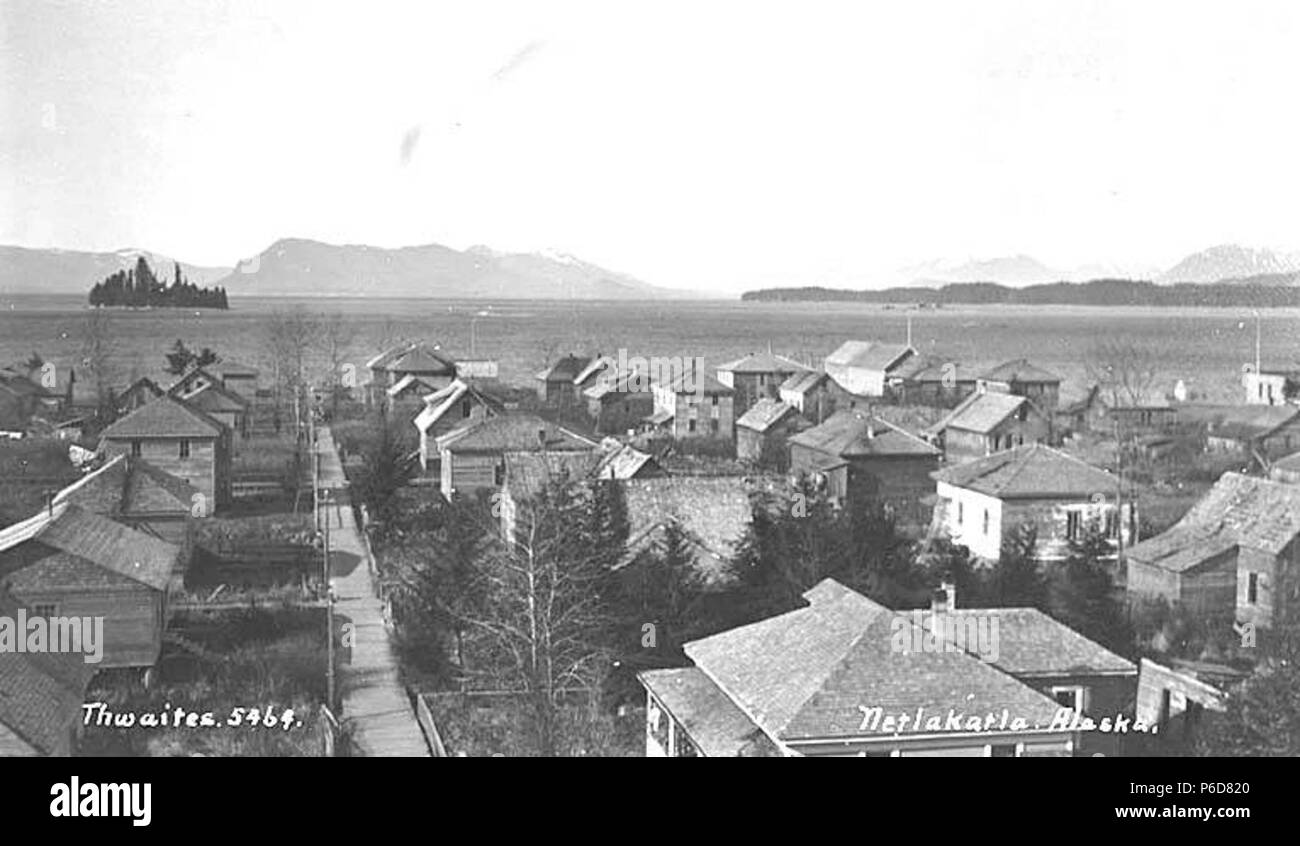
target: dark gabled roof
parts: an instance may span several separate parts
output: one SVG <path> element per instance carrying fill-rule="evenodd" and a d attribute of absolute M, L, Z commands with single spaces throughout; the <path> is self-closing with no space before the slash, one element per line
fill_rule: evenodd
<path fill-rule="evenodd" d="M 537 374 L 536 379 L 543 381 L 575 382 L 577 376 L 585 370 L 592 361 L 589 357 L 573 355 L 568 355 L 561 358 L 554 363 Z"/>
<path fill-rule="evenodd" d="M 780 754 L 763 732 L 696 666 L 646 671 L 638 674 L 639 680 L 689 736 L 702 757 L 759 757 Z"/>
<path fill-rule="evenodd" d="M 616 371 L 618 362 L 608 356 L 601 355 L 591 359 L 574 377 L 572 382 L 576 385 L 580 385 L 597 376 L 605 376 Z"/>
<path fill-rule="evenodd" d="M 183 401 L 169 395 L 156 398 L 116 421 L 103 431 L 102 437 L 109 440 L 140 438 L 219 438 L 226 429 L 224 425 L 207 414 Z"/>
<path fill-rule="evenodd" d="M 1240 545 L 1274 555 L 1279 554 L 1300 535 L 1300 486 L 1229 472 L 1168 531 L 1131 547 L 1127 552 L 1128 558 L 1179 572 L 1194 568 L 1208 559 Z"/>
<path fill-rule="evenodd" d="M 619 374 L 616 378 L 602 379 L 589 387 L 583 390 L 583 395 L 589 398 L 600 400 L 611 394 L 648 394 L 652 388 L 651 380 L 647 374 L 633 372 Z"/>
<path fill-rule="evenodd" d="M 0 650 L 0 723 L 37 751 L 47 755 L 59 750 L 67 740 L 80 718 L 86 689 L 97 668 L 86 663 L 84 654 L 68 653 L 20 653 Z M 16 618 L 20 605 L 13 597 L 0 590 L 0 617 Z"/>
<path fill-rule="evenodd" d="M 695 563 L 698 574 L 710 582 L 724 578 L 736 544 L 741 538 L 752 518 L 749 483 L 744 478 L 731 476 L 703 477 L 660 477 L 629 480 L 623 487 L 629 524 L 627 560 L 658 543 L 669 521 L 675 520 L 695 549 Z"/>
<path fill-rule="evenodd" d="M 1033 364 L 1026 359 L 1021 358 L 1005 362 L 981 374 L 980 378 L 989 381 L 1006 382 L 1059 384 L 1061 380 L 1059 376 Z"/>
<path fill-rule="evenodd" d="M 624 480 L 635 478 L 643 470 L 658 470 L 658 464 L 652 456 L 632 446 L 614 441 L 611 444 L 608 440 L 601 445 L 604 452 L 591 474 L 594 478 Z"/>
<path fill-rule="evenodd" d="M 924 358 L 917 356 L 907 360 L 891 374 L 892 377 L 915 383 L 942 383 L 949 382 L 954 385 L 961 383 L 974 383 L 978 377 L 973 368 L 950 360 L 932 356 Z"/>
<path fill-rule="evenodd" d="M 769 352 L 750 353 L 750 354 L 718 366 L 715 370 L 722 372 L 761 374 L 768 373 L 784 373 L 788 374 L 801 373 L 807 371 L 808 367 L 792 359 Z"/>
<path fill-rule="evenodd" d="M 722 395 L 729 396 L 734 393 L 733 389 L 709 374 L 688 371 L 678 375 L 669 382 L 666 387 L 676 394 Z"/>
<path fill-rule="evenodd" d="M 910 635 L 913 625 L 907 614 L 897 614 L 828 578 L 804 594 L 809 606 L 684 645 L 687 655 L 745 713 L 772 737 L 785 741 L 862 737 L 863 708 L 880 707 L 890 714 L 923 712 L 928 716 L 945 717 L 949 709 L 969 716 L 1006 711 L 1027 721 L 1031 729 L 1049 725 L 1059 709 L 1054 701 L 972 655 L 959 651 L 903 651 L 896 648 L 900 633 Z M 908 725 L 894 737 L 925 733 L 924 726 Z M 995 737 L 1000 729 L 993 728 L 981 734 Z"/>
<path fill-rule="evenodd" d="M 952 428 L 984 434 L 991 431 L 1026 404 L 1032 406 L 1031 401 L 1022 396 L 994 391 L 971 394 L 953 409 L 946 417 L 926 431 L 933 433 L 939 433 L 948 428 Z"/>
<path fill-rule="evenodd" d="M 438 439 L 438 446 L 453 452 L 489 452 L 595 451 L 597 443 L 535 415 L 523 413 L 509 413 L 476 421 L 446 434 Z"/>
<path fill-rule="evenodd" d="M 845 341 L 825 359 L 826 366 L 846 366 L 864 369 L 888 372 L 900 364 L 902 359 L 915 354 L 915 349 L 906 344 L 894 344 L 859 341 Z"/>
<path fill-rule="evenodd" d="M 760 432 L 765 432 L 790 415 L 798 416 L 797 408 L 783 401 L 765 397 L 761 399 L 748 409 L 736 422 L 737 426 Z"/>
<path fill-rule="evenodd" d="M 38 528 L 31 540 L 49 548 L 53 553 L 11 574 L 10 582 L 18 592 L 47 588 L 55 584 L 94 587 L 113 584 L 114 578 L 104 579 L 105 574 L 125 578 L 157 590 L 167 589 L 181 552 L 178 547 L 68 503 L 60 508 Z"/>
<path fill-rule="evenodd" d="M 1002 499 L 1025 498 L 1056 498 L 1073 497 L 1085 499 L 1100 496 L 1108 498 L 1114 497 L 1117 481 L 1114 476 L 1075 457 L 1042 444 L 1020 446 L 967 462 L 947 467 L 932 474 L 935 480 Z"/>
<path fill-rule="evenodd" d="M 788 391 L 800 394 L 804 394 L 816 388 L 830 378 L 824 371 L 814 370 L 807 370 L 790 375 L 779 387 L 779 391 Z"/>
<path fill-rule="evenodd" d="M 191 407 L 208 414 L 217 413 L 241 413 L 246 411 L 249 405 L 249 401 L 222 386 L 212 375 L 201 371 L 196 371 L 175 384 L 167 391 L 168 395 L 183 401 Z M 205 382 L 204 387 L 192 391 L 193 380 L 190 376 L 200 374 Z"/>
<path fill-rule="evenodd" d="M 903 455 L 924 456 L 937 456 L 940 451 L 925 441 L 886 421 L 863 412 L 849 410 L 837 412 L 821 424 L 794 435 L 787 440 L 791 443 L 842 458 Z"/>
<path fill-rule="evenodd" d="M 505 408 L 505 403 L 490 393 L 481 389 L 472 382 L 457 378 L 447 385 L 423 397 L 426 406 L 413 418 L 414 425 L 423 433 L 440 420 L 451 409 L 463 400 L 468 399 L 483 406 L 492 414 L 501 413 Z"/>
<path fill-rule="evenodd" d="M 165 472 L 141 459 L 126 455 L 120 455 L 111 459 L 101 467 L 59 493 L 55 499 L 55 504 L 67 501 L 94 513 L 111 517 L 142 515 L 161 515 L 184 516 L 190 514 L 199 491 L 182 479 Z"/>
<path fill-rule="evenodd" d="M 1136 674 L 1136 665 L 1087 638 L 1037 608 L 1020 607 L 1016 608 L 954 609 L 943 613 L 959 620 L 965 617 L 997 618 L 998 624 L 998 655 L 991 663 L 998 668 L 1017 677 L 1113 674 Z"/>

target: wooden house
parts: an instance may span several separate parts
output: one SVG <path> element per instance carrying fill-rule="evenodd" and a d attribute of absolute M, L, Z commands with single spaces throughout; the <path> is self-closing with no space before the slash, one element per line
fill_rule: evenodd
<path fill-rule="evenodd" d="M 1282 458 L 1272 463 L 1269 469 L 1269 478 L 1275 481 L 1293 484 L 1300 484 L 1300 451 Z"/>
<path fill-rule="evenodd" d="M 570 353 L 562 357 L 535 375 L 537 395 L 540 402 L 551 405 L 567 405 L 586 401 L 582 396 L 581 391 L 593 384 L 593 380 L 605 365 L 605 360 L 599 357 L 595 359 Z"/>
<path fill-rule="evenodd" d="M 260 371 L 254 367 L 229 360 L 223 360 L 208 366 L 208 370 L 220 380 L 221 386 L 247 400 L 255 399 L 260 388 Z"/>
<path fill-rule="evenodd" d="M 435 345 L 417 342 L 405 342 L 391 348 L 369 360 L 365 365 L 371 377 L 366 392 L 367 401 L 374 405 L 385 407 L 388 390 L 408 376 L 417 377 L 431 390 L 437 390 L 451 383 L 458 376 L 455 361 Z"/>
<path fill-rule="evenodd" d="M 983 373 L 976 380 L 976 391 L 1002 392 L 1029 398 L 1044 413 L 1050 415 L 1057 409 L 1059 403 L 1060 377 L 1033 364 L 1026 359 L 1017 359 L 1006 362 Z"/>
<path fill-rule="evenodd" d="M 654 412 L 654 395 L 648 379 L 637 374 L 627 373 L 611 379 L 602 380 L 584 389 L 583 396 L 587 404 L 588 415 L 593 419 L 596 433 L 607 435 L 620 435 L 639 428 L 644 420 Z"/>
<path fill-rule="evenodd" d="M 1050 421 L 1034 402 L 1023 396 L 998 392 L 976 392 L 962 402 L 940 421 L 924 431 L 926 438 L 942 450 L 948 461 L 959 461 L 982 457 L 1021 445 L 1048 442 L 1051 431 Z"/>
<path fill-rule="evenodd" d="M 86 663 L 84 654 L 70 652 L 18 652 L 11 648 L 0 648 L 0 757 L 69 757 L 74 753 L 83 725 L 83 707 L 87 686 L 100 665 Z M 21 611 L 32 617 L 36 612 L 0 588 L 0 619 L 17 620 Z"/>
<path fill-rule="evenodd" d="M 1135 717 L 1150 725 L 1159 726 L 1159 736 L 1186 741 L 1193 739 L 1206 714 L 1210 712 L 1225 712 L 1228 694 L 1190 670 L 1167 667 L 1143 657 L 1140 661 Z"/>
<path fill-rule="evenodd" d="M 1182 414 L 1190 422 L 1200 422 L 1204 427 L 1207 450 L 1213 452 L 1234 452 L 1266 462 L 1271 458 L 1288 455 L 1300 448 L 1300 405 L 1252 405 L 1190 408 Z"/>
<path fill-rule="evenodd" d="M 793 406 L 807 419 L 816 424 L 822 422 L 834 412 L 834 406 L 829 396 L 829 390 L 832 383 L 829 377 L 823 371 L 807 370 L 788 377 L 779 387 L 777 398 Z"/>
<path fill-rule="evenodd" d="M 665 383 L 657 383 L 653 385 L 654 411 L 646 421 L 652 430 L 668 434 L 677 439 L 702 438 L 729 441 L 734 440 L 734 391 L 706 373 L 690 370 Z"/>
<path fill-rule="evenodd" d="M 188 561 L 191 519 L 211 516 L 203 512 L 204 499 L 198 490 L 181 478 L 164 472 L 142 459 L 120 453 L 58 493 L 53 500 L 55 505 L 67 502 L 178 546 L 182 549 L 182 562 Z"/>
<path fill-rule="evenodd" d="M 479 491 L 498 491 L 505 482 L 505 454 L 511 453 L 575 452 L 595 453 L 599 447 L 597 442 L 531 414 L 517 412 L 475 420 L 438 438 L 436 444 L 440 457 L 441 492 L 449 499 L 454 495 L 475 496 Z"/>
<path fill-rule="evenodd" d="M 908 344 L 893 344 L 862 341 L 847 341 L 825 358 L 823 369 L 830 378 L 848 394 L 867 397 L 884 397 L 888 380 L 906 361 L 916 355 L 916 350 Z"/>
<path fill-rule="evenodd" d="M 412 421 L 419 433 L 419 454 L 422 467 L 427 470 L 436 464 L 439 458 L 436 442 L 439 437 L 475 421 L 505 413 L 519 407 L 521 391 L 491 380 L 478 381 L 458 378 L 449 385 L 423 397 L 424 407 Z"/>
<path fill-rule="evenodd" d="M 42 616 L 99 617 L 104 619 L 101 668 L 154 666 L 160 653 L 167 619 L 169 593 L 180 584 L 178 547 L 65 502 L 0 532 L 0 589 L 5 589 Z"/>
<path fill-rule="evenodd" d="M 110 456 L 124 454 L 145 460 L 154 467 L 186 481 L 208 500 L 212 507 L 204 513 L 224 507 L 231 499 L 231 429 L 180 399 L 168 395 L 150 402 L 110 425 L 101 433 L 101 449 Z"/>
<path fill-rule="evenodd" d="M 193 368 L 167 390 L 168 395 L 183 401 L 190 407 L 202 412 L 221 423 L 241 438 L 248 438 L 250 401 L 244 397 L 223 387 L 219 379 L 202 368 Z"/>
<path fill-rule="evenodd" d="M 163 395 L 166 391 L 152 380 L 146 377 L 141 377 L 133 382 L 119 394 L 116 396 L 114 408 L 116 416 L 124 416 L 153 400 Z"/>
<path fill-rule="evenodd" d="M 1071 728 L 1069 710 L 1023 681 L 958 648 L 903 650 L 898 645 L 924 635 L 908 614 L 897 613 L 827 578 L 803 594 L 805 606 L 684 645 L 692 666 L 642 672 L 638 677 L 647 692 L 646 755 L 652 757 L 995 757 L 1072 756 L 1082 733 Z M 987 724 L 983 716 L 1005 712 L 1017 718 Z M 953 713 L 961 715 L 956 729 L 944 725 Z"/>
<path fill-rule="evenodd" d="M 735 413 L 738 418 L 761 399 L 778 399 L 780 386 L 790 377 L 810 370 L 805 365 L 786 357 L 767 352 L 750 354 L 718 366 L 716 372 L 718 381 L 733 390 Z"/>
<path fill-rule="evenodd" d="M 736 422 L 736 450 L 738 459 L 766 468 L 782 472 L 789 468 L 789 450 L 787 439 L 792 435 L 809 428 L 813 425 L 802 417 L 794 406 L 776 399 L 763 398 L 753 405 Z"/>
<path fill-rule="evenodd" d="M 1208 617 L 1254 623 L 1264 627 L 1286 624 L 1297 618 L 1296 599 L 1300 573 L 1300 486 L 1230 472 L 1224 474 L 1207 494 L 1167 531 L 1125 550 L 1127 570 L 1126 589 L 1132 597 L 1160 598 Z"/>
<path fill-rule="evenodd" d="M 1110 473 L 1046 445 L 1037 444 L 1018 447 L 964 463 L 948 465 L 933 474 L 937 484 L 934 526 L 983 561 L 999 560 L 1004 539 L 1023 527 L 1033 527 L 1037 537 L 1036 557 L 1041 561 L 1060 561 L 1068 555 L 1070 542 L 1081 540 L 1089 529 L 1100 532 L 1117 547 L 1121 534 L 1126 545 L 1136 540 L 1137 510 L 1133 501 L 1119 502 L 1118 479 Z"/>
<path fill-rule="evenodd" d="M 806 476 L 824 484 L 831 499 L 847 507 L 857 508 L 868 503 L 880 503 L 894 511 L 903 527 L 914 529 L 929 523 L 930 500 L 936 488 L 930 473 L 938 469 L 940 451 L 930 444 L 898 427 L 863 412 L 840 411 L 820 425 L 788 437 L 790 470 L 795 476 Z"/>
<path fill-rule="evenodd" d="M 931 356 L 912 356 L 890 374 L 887 384 L 887 391 L 892 400 L 901 405 L 917 405 L 950 409 L 977 391 L 977 376 L 971 368 L 949 360 Z"/>
<path fill-rule="evenodd" d="M 1283 405 L 1300 400 L 1300 368 L 1272 367 L 1262 367 L 1257 369 L 1252 365 L 1243 368 L 1242 383 L 1244 394 L 1244 402 L 1249 405 Z"/>

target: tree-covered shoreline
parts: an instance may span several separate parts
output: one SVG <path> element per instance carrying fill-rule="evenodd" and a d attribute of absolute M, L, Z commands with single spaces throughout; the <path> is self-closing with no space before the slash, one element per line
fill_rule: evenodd
<path fill-rule="evenodd" d="M 173 278 L 170 284 L 159 278 L 142 255 L 133 268 L 116 272 L 93 286 L 89 293 L 89 305 L 97 307 L 208 308 L 225 310 L 229 308 L 226 291 L 223 287 L 202 288 L 188 281 L 184 276 L 178 264 L 174 264 Z"/>

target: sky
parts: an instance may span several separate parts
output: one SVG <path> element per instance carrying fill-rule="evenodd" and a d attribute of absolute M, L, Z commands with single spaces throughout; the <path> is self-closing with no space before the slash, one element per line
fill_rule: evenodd
<path fill-rule="evenodd" d="M 391 247 L 425 243 L 566 252 L 662 286 L 732 292 L 773 285 L 877 286 L 902 267 L 932 260 L 1029 254 L 1058 269 L 1096 262 L 1166 268 L 1188 253 L 1224 242 L 1300 250 L 1295 198 L 1300 195 L 1299 4 L 1287 2 L 948 2 L 593 2 L 237 2 L 0 0 L 0 244 L 94 250 L 140 247 L 197 264 L 230 266 L 286 236 Z"/>

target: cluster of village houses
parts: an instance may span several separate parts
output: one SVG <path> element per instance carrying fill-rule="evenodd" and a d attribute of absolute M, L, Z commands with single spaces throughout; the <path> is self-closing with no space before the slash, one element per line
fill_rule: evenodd
<path fill-rule="evenodd" d="M 493 361 L 459 360 L 433 343 L 405 342 L 370 359 L 361 398 L 414 431 L 419 480 L 449 497 L 500 494 L 501 532 L 513 536 L 520 503 L 554 475 L 619 480 L 624 487 L 630 524 L 628 558 L 656 544 L 671 521 L 684 528 L 704 580 L 721 579 L 750 516 L 754 487 L 810 479 L 841 509 L 883 504 L 916 539 L 945 535 L 983 561 L 996 561 L 1009 534 L 1032 525 L 1040 562 L 1060 561 L 1085 532 L 1100 531 L 1116 550 L 1117 579 L 1133 597 L 1160 598 L 1203 615 L 1269 627 L 1290 618 L 1300 546 L 1300 454 L 1300 407 L 1292 402 L 1300 377 L 1290 371 L 1255 369 L 1246 376 L 1242 404 L 1200 413 L 1207 448 L 1239 451 L 1258 472 L 1225 474 L 1183 518 L 1162 534 L 1139 540 L 1138 504 L 1116 474 L 1069 454 L 1068 438 L 1081 432 L 1121 432 L 1156 454 L 1183 412 L 1172 402 L 1119 403 L 1097 388 L 1070 402 L 1062 398 L 1060 377 L 1024 358 L 977 370 L 919 353 L 912 345 L 852 340 L 814 365 L 768 351 L 651 381 L 607 356 L 567 355 L 547 364 L 527 389 L 502 382 Z M 1033 608 L 963 609 L 950 585 L 936 592 L 934 613 L 997 621 L 1001 647 L 993 662 L 961 648 L 904 652 L 892 648 L 898 614 L 828 579 L 807 592 L 804 608 L 686 645 L 692 667 L 642 673 L 647 696 L 646 750 L 650 755 L 1072 755 L 1116 751 L 1114 736 L 1061 719 L 1062 709 L 1099 720 L 1125 712 L 1150 726 L 1191 725 L 1202 708 L 1220 708 L 1224 694 L 1193 668 L 1131 663 Z M 113 621 L 104 667 L 151 667 L 159 656 L 169 593 L 179 584 L 187 554 L 187 523 L 220 512 L 231 501 L 231 456 L 259 390 L 257 369 L 224 363 L 192 370 L 167 389 L 142 379 L 118 395 L 117 420 L 103 430 L 95 468 L 24 522 L 0 530 L 0 598 L 47 614 L 105 614 Z M 80 707 L 86 670 L 41 658 L 0 654 L 0 754 L 62 754 L 72 741 L 61 718 Z M 0 428 L 56 419 L 67 398 L 16 371 L 0 371 Z M 710 471 L 673 461 L 699 441 L 726 445 L 729 458 Z M 76 427 L 72 419 L 46 424 L 48 437 Z M 917 419 L 899 411 L 929 409 Z"/>

